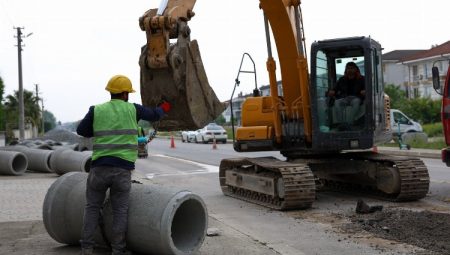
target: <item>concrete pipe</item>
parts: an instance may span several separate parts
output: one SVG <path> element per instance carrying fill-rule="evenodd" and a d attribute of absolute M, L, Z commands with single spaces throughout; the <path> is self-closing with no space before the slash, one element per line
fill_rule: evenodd
<path fill-rule="evenodd" d="M 29 148 L 25 146 L 15 145 L 17 146 L 9 146 L 0 148 L 0 150 L 14 151 L 21 152 L 27 157 L 28 163 L 28 170 L 45 173 L 51 173 L 53 172 L 51 168 L 50 167 L 50 159 L 53 152 L 52 150 L 44 150 Z"/>
<path fill-rule="evenodd" d="M 206 234 L 208 219 L 206 207 L 202 199 L 189 191 L 181 191 L 157 185 L 132 184 L 130 195 L 130 201 L 128 221 L 127 246 L 131 251 L 146 254 L 169 254 L 182 255 L 191 254 L 199 250 L 204 240 Z M 81 236 L 85 198 L 86 181 L 88 174 L 72 172 L 59 177 L 50 187 L 45 198 L 43 208 L 43 219 L 46 230 L 53 239 L 61 243 L 72 245 L 78 244 Z M 112 213 L 110 200 L 108 198 L 103 210 L 106 239 L 111 241 Z M 100 229 L 95 236 L 97 244 L 104 243 Z"/>
<path fill-rule="evenodd" d="M 56 173 L 60 175 L 70 172 L 89 172 L 91 161 L 91 156 L 90 154 L 78 152 L 68 148 L 61 148 L 54 150 L 52 155 L 50 159 L 50 166 L 52 170 Z"/>
<path fill-rule="evenodd" d="M 0 174 L 3 175 L 14 175 L 16 176 L 21 175 L 26 171 L 28 163 L 26 157 L 23 153 L 14 151 L 0 151 Z"/>

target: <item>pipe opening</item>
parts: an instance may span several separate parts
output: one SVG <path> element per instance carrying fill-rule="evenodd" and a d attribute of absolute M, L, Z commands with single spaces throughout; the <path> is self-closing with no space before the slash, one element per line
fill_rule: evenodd
<path fill-rule="evenodd" d="M 187 253 L 193 250 L 202 244 L 206 229 L 206 217 L 206 213 L 203 206 L 198 200 L 192 199 L 188 199 L 181 204 L 177 210 L 174 216 L 171 227 L 171 234 L 172 240 L 176 248 L 179 250 Z"/>
<path fill-rule="evenodd" d="M 51 159 L 53 152 L 49 154 L 48 155 L 47 157 L 46 155 L 46 165 L 47 169 L 52 169 L 53 172 L 53 169 L 51 167 Z"/>
<path fill-rule="evenodd" d="M 84 172 L 88 173 L 90 172 L 91 164 L 92 159 L 90 158 L 87 160 L 86 161 L 83 168 L 84 170 Z"/>
<path fill-rule="evenodd" d="M 23 172 L 26 170 L 27 166 L 27 159 L 24 155 L 20 154 L 17 154 L 12 161 L 12 167 L 13 171 L 18 172 Z"/>

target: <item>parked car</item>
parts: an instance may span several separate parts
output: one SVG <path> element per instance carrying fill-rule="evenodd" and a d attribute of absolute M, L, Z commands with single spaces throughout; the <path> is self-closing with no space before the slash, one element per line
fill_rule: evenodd
<path fill-rule="evenodd" d="M 195 137 L 197 133 L 197 131 L 182 131 L 181 135 L 182 141 L 183 142 L 193 142 L 195 141 Z"/>
<path fill-rule="evenodd" d="M 414 132 L 423 132 L 423 129 L 420 123 L 414 121 L 409 117 L 399 110 L 395 109 L 391 109 L 390 112 L 391 129 L 392 129 L 394 135 L 398 135 L 399 131 L 402 135 L 403 133 Z"/>
<path fill-rule="evenodd" d="M 205 143 L 205 144 L 209 142 L 213 142 L 213 141 L 215 137 L 216 142 L 220 142 L 225 143 L 227 142 L 227 133 L 225 129 L 221 126 L 214 123 L 210 123 L 203 128 L 198 131 L 196 135 L 195 140 L 196 143 L 201 142 Z"/>

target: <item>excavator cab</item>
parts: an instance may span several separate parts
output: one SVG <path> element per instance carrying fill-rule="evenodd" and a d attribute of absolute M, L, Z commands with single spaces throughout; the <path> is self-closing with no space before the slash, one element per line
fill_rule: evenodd
<path fill-rule="evenodd" d="M 369 37 L 353 37 L 314 42 L 311 47 L 311 74 L 308 81 L 295 80 L 299 83 L 292 83 L 289 79 L 293 75 L 282 77 L 281 86 L 276 83 L 278 96 L 254 97 L 247 98 L 242 107 L 242 126 L 237 128 L 235 146 L 236 151 L 280 150 L 283 155 L 289 158 L 295 158 L 304 155 L 334 153 L 346 150 L 368 149 L 379 143 L 390 141 L 392 135 L 386 119 L 389 114 L 389 105 L 385 99 L 382 80 L 381 61 L 381 45 Z M 358 93 L 340 95 L 337 91 L 340 80 L 344 79 L 346 67 L 349 63 L 353 64 L 358 73 L 358 83 L 361 87 Z M 308 89 L 309 104 L 303 105 L 297 102 L 305 101 L 304 96 L 288 101 L 296 87 L 299 92 L 303 86 Z M 275 131 L 278 123 L 280 127 L 280 138 L 277 142 Z M 275 108 L 279 111 L 278 116 L 273 115 Z M 308 138 L 308 122 L 311 126 Z M 306 108 L 307 112 L 295 110 Z M 335 96 L 331 95 L 330 91 L 336 91 Z M 278 107 L 273 107 L 275 101 Z M 347 84 L 353 86 L 357 84 Z"/>
<path fill-rule="evenodd" d="M 389 114 L 389 109 L 385 102 L 381 66 L 381 45 L 369 37 L 354 37 L 348 38 L 319 41 L 312 44 L 311 51 L 311 79 L 310 83 L 312 122 L 312 149 L 319 151 L 335 151 L 370 148 L 378 143 L 388 141 L 392 135 L 387 128 L 386 118 Z M 358 76 L 352 80 L 360 79 L 358 83 L 352 82 L 345 83 L 345 85 L 352 86 L 362 85 L 362 88 L 348 87 L 346 91 L 358 90 L 357 93 L 339 95 L 336 90 L 342 89 L 346 67 L 349 63 L 355 64 Z"/>

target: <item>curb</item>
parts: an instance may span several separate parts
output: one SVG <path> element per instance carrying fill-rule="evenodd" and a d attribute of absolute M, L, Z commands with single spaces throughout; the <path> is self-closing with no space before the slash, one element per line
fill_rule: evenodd
<path fill-rule="evenodd" d="M 401 150 L 397 148 L 392 147 L 378 147 L 378 152 L 380 153 L 393 155 L 400 156 L 408 156 L 425 158 L 440 159 L 441 159 L 441 150 L 421 149 Z"/>
<path fill-rule="evenodd" d="M 410 150 L 400 150 L 399 148 L 395 147 L 382 147 L 378 146 L 377 149 L 379 153 L 394 155 L 399 156 L 404 156 L 417 157 L 424 158 L 441 159 L 441 151 L 439 150 L 425 149 L 416 149 L 414 148 Z M 170 136 L 158 136 L 158 138 L 165 139 L 171 139 Z M 176 136 L 174 136 L 175 141 L 176 140 L 181 140 L 181 138 Z M 232 140 L 228 139 L 226 143 L 232 143 Z"/>

